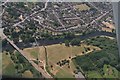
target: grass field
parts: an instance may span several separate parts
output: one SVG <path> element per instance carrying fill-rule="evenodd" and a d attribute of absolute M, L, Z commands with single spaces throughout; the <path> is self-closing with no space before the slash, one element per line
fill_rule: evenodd
<path fill-rule="evenodd" d="M 22 77 L 28 78 L 32 78 L 33 76 L 33 74 L 28 70 L 23 73 L 18 73 L 18 71 L 20 71 L 24 69 L 23 65 L 19 63 L 17 63 L 17 64 L 13 62 L 10 56 L 10 54 L 6 54 L 6 52 L 5 52 L 3 53 L 2 54 L 2 62 L 3 60 L 2 65 L 2 71 L 3 75 L 10 76 L 19 77 L 20 74 L 22 74 Z M 18 67 L 18 69 L 15 68 L 15 65 L 19 66 Z M 15 55 L 14 57 L 16 57 Z M 15 53 L 14 52 L 14 54 L 15 54 Z"/>
<path fill-rule="evenodd" d="M 73 6 L 80 11 L 86 10 L 90 10 L 90 7 L 85 4 L 82 4 L 80 5 Z"/>
<path fill-rule="evenodd" d="M 102 78 L 101 74 L 96 71 L 88 71 L 87 74 L 88 72 L 88 77 L 91 78 Z"/>
<path fill-rule="evenodd" d="M 42 54 L 46 52 L 45 51 L 43 47 L 41 45 L 38 49 L 38 47 L 29 48 L 25 48 L 23 51 L 27 52 L 26 53 L 31 59 L 35 59 L 40 58 L 43 62 L 45 59 L 45 54 Z"/>
<path fill-rule="evenodd" d="M 16 68 L 15 70 L 14 64 L 11 59 L 9 55 L 7 55 L 4 53 L 2 53 L 2 62 L 3 60 L 2 67 L 2 72 L 4 76 L 4 74 L 10 76 L 15 76 L 16 72 L 15 74 L 16 70 Z"/>
<path fill-rule="evenodd" d="M 104 65 L 103 69 L 104 73 L 104 77 L 107 78 L 118 78 L 118 70 L 117 70 L 113 67 L 109 65 Z"/>
<path fill-rule="evenodd" d="M 91 50 L 89 52 L 85 52 L 88 53 L 94 49 L 99 50 L 101 49 L 93 46 L 81 45 L 82 46 L 67 47 L 63 45 L 65 44 L 59 45 L 61 44 L 55 44 L 57 45 L 53 45 L 47 46 L 48 60 L 49 67 L 51 64 L 53 67 L 54 68 L 50 69 L 53 74 L 58 77 L 64 77 L 62 78 L 66 77 L 70 77 L 73 78 L 74 73 L 73 73 L 76 68 L 71 60 L 74 56 L 75 57 L 79 55 L 84 55 L 81 53 L 85 51 L 84 48 L 89 47 Z M 57 65 L 56 64 L 58 61 L 63 60 L 65 59 L 68 60 L 70 59 L 70 67 L 69 69 L 67 65 L 65 65 L 61 67 L 60 67 Z M 62 69 L 58 69 L 58 67 L 60 68 Z M 69 58 L 70 56 L 71 58 L 71 59 Z"/>
<path fill-rule="evenodd" d="M 53 45 L 47 46 L 48 57 L 48 61 L 52 61 L 52 62 L 56 63 L 60 60 L 65 59 L 69 59 L 70 56 L 72 58 L 79 55 L 83 55 L 82 52 L 84 51 L 84 47 L 89 47 L 91 50 L 91 52 L 93 48 L 94 49 L 101 50 L 99 48 L 92 46 L 83 45 L 79 46 L 69 47 L 64 46 L 64 44 L 60 45 L 61 44 L 55 44 L 57 45 Z"/>
<path fill-rule="evenodd" d="M 28 55 L 32 56 L 30 57 L 36 59 L 38 58 L 39 49 L 40 48 L 36 47 L 32 49 L 30 48 L 24 49 L 24 52 L 25 50 L 28 54 L 26 55 Z"/>
<path fill-rule="evenodd" d="M 76 68 L 74 64 L 71 59 L 79 55 L 83 55 L 85 54 L 81 53 L 85 51 L 85 48 L 89 48 L 91 49 L 87 52 L 86 52 L 87 54 L 91 52 L 95 49 L 96 50 L 100 50 L 100 48 L 93 46 L 82 44 L 81 46 L 74 46 L 66 47 L 65 44 L 53 44 L 55 45 L 50 45 L 46 46 L 47 55 L 48 65 L 48 69 L 54 76 L 62 78 L 69 77 L 73 78 L 74 74 L 75 73 L 73 73 L 75 69 L 76 71 Z M 35 58 L 35 56 L 33 56 L 36 55 L 38 55 L 39 53 L 39 59 L 41 60 L 45 63 L 46 62 L 45 59 L 46 61 L 45 56 L 46 56 L 45 53 L 45 48 L 41 46 L 42 47 L 36 48 L 38 47 L 32 48 L 27 48 L 23 50 L 25 51 L 32 57 L 30 58 Z M 58 65 L 57 66 L 57 62 L 61 61 L 62 60 L 66 60 L 64 59 L 69 60 L 70 60 L 69 66 L 71 67 L 69 69 L 67 64 L 65 64 L 65 65 L 61 67 Z M 34 54 L 30 54 L 34 52 Z M 39 52 L 40 49 L 40 53 Z M 52 66 L 54 67 L 51 67 Z"/>

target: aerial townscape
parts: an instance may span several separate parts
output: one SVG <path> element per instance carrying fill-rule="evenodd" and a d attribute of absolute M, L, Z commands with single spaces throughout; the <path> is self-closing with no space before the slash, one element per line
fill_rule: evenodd
<path fill-rule="evenodd" d="M 79 78 L 89 79 L 92 78 L 110 78 L 116 80 L 118 79 L 120 71 L 120 63 L 118 63 L 120 60 L 118 57 L 118 48 L 116 36 L 116 32 L 113 14 L 113 10 L 112 6 L 110 2 L 51 2 L 45 1 L 47 2 L 5 2 L 1 3 L 2 8 L 2 12 L 0 15 L 2 18 L 2 27 L 3 31 L 0 35 L 0 40 L 1 40 L 0 44 L 2 45 L 2 73 L 3 78 L 39 78 L 37 79 L 44 78 L 46 79 L 51 78 L 58 80 L 69 78 L 72 80 L 76 80 Z"/>

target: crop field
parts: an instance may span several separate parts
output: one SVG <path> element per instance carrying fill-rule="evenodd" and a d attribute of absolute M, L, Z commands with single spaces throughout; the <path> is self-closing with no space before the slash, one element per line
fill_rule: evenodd
<path fill-rule="evenodd" d="M 36 59 L 36 58 L 32 56 L 34 55 L 39 55 L 38 59 L 39 58 L 42 62 L 43 61 L 45 65 L 46 62 L 46 55 L 47 57 L 48 69 L 55 77 L 59 77 L 64 78 L 69 77 L 74 78 L 74 72 L 76 69 L 75 65 L 74 64 L 71 59 L 77 56 L 78 56 L 82 55 L 87 54 L 95 50 L 102 50 L 99 48 L 94 46 L 83 44 L 82 44 L 79 46 L 74 46 L 66 47 L 65 44 L 53 44 L 55 45 L 50 45 L 46 46 L 46 50 L 45 52 L 45 48 L 42 46 L 38 48 L 38 47 L 31 48 L 27 48 L 23 50 L 26 51 L 31 57 L 32 58 Z M 69 61 L 69 64 L 65 64 L 62 66 L 61 66 L 56 63 L 63 62 L 65 61 Z M 85 52 L 85 48 L 89 48 L 90 50 L 86 52 Z M 39 51 L 40 49 L 40 53 Z M 84 51 L 85 53 L 83 53 Z M 47 52 L 47 56 L 46 54 Z"/>

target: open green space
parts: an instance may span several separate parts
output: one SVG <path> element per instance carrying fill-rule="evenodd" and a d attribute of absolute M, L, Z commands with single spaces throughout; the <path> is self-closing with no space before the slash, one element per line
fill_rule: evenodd
<path fill-rule="evenodd" d="M 114 78 L 118 77 L 118 70 L 115 68 L 109 65 L 104 65 L 103 69 L 104 73 L 104 77 L 107 78 Z"/>
<path fill-rule="evenodd" d="M 32 56 L 30 57 L 36 59 L 38 58 L 39 50 L 39 49 L 40 48 L 36 47 L 32 49 L 31 48 L 25 49 L 23 50 L 29 54 L 26 55 L 28 55 Z"/>
<path fill-rule="evenodd" d="M 2 55 L 3 59 L 2 57 L 3 62 L 2 63 L 3 71 L 2 71 L 4 76 L 10 76 L 19 77 L 32 78 L 36 78 L 41 77 L 41 74 L 27 61 L 20 53 L 15 50 L 16 51 L 12 51 L 12 53 L 6 52 L 2 53 Z"/>
<path fill-rule="evenodd" d="M 96 71 L 89 71 L 87 72 L 88 78 L 102 78 L 101 74 Z"/>
<path fill-rule="evenodd" d="M 47 63 L 47 71 L 56 77 L 61 78 L 65 78 L 69 77 L 74 78 L 74 70 L 76 70 L 76 68 L 74 64 L 71 60 L 73 58 L 77 56 L 82 56 L 80 55 L 88 54 L 93 51 L 96 50 L 96 51 L 99 50 L 97 51 L 102 50 L 98 47 L 90 45 L 82 44 L 79 46 L 70 46 L 68 47 L 64 45 L 66 44 L 56 44 L 52 45 L 44 46 L 46 47 L 46 51 L 45 52 L 45 48 L 42 46 L 38 48 L 39 47 L 29 48 L 24 49 L 24 51 L 31 56 L 31 60 L 33 58 L 33 54 L 30 53 L 32 52 L 36 53 L 37 56 L 38 54 L 39 49 L 40 51 L 39 55 L 40 55 L 39 59 L 45 63 Z M 61 62 L 61 64 L 63 63 L 63 64 L 63 66 L 61 66 L 56 63 Z M 69 61 L 69 63 L 64 63 L 63 62 L 66 62 L 64 61 Z M 87 49 L 89 48 L 89 50 L 85 50 Z M 36 59 L 35 57 L 34 59 Z"/>

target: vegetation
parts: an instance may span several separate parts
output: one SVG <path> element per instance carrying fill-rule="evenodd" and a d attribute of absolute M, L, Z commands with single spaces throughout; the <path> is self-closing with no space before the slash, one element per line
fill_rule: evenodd
<path fill-rule="evenodd" d="M 80 46 L 80 39 L 73 39 L 70 44 L 73 46 L 76 46 L 74 45 L 79 46 Z"/>
<path fill-rule="evenodd" d="M 119 71 L 118 67 L 117 69 L 118 65 L 118 59 L 119 61 L 118 54 L 118 49 L 116 45 L 117 45 L 116 42 L 116 40 L 115 39 L 111 39 L 104 37 L 94 37 L 96 38 L 92 38 L 84 41 L 86 44 L 96 46 L 101 48 L 103 50 L 91 52 L 91 54 L 87 54 L 82 56 L 78 56 L 73 59 L 74 63 L 82 69 L 87 77 L 95 77 L 95 75 L 96 75 L 96 79 L 97 78 L 100 76 L 105 77 L 104 74 L 105 74 L 105 70 L 103 70 L 105 67 L 105 65 L 109 65 L 113 67 L 114 68 L 115 68 Z M 114 75 L 118 75 L 116 72 L 112 74 L 115 76 L 106 75 L 108 76 L 106 77 L 110 77 L 114 78 L 114 77 L 118 78 L 119 77 Z M 88 74 L 95 71 L 97 71 L 98 74 L 96 74 L 92 75 L 93 74 Z M 98 75 L 99 73 L 99 76 Z"/>
<path fill-rule="evenodd" d="M 28 75 L 32 75 L 27 77 L 39 78 L 37 77 L 42 77 L 41 73 L 40 73 L 26 60 L 20 53 L 15 50 L 11 51 L 10 52 L 8 48 L 8 52 L 3 52 L 3 75 L 10 76 L 22 77 L 26 77 Z M 29 70 L 29 74 L 28 72 Z"/>
<path fill-rule="evenodd" d="M 15 74 L 16 70 L 14 66 L 14 64 L 10 58 L 10 56 L 5 54 L 2 54 L 2 61 L 4 61 L 4 63 L 2 63 L 2 67 L 3 71 L 2 69 L 3 76 L 5 75 L 14 76 L 12 75 L 16 76 L 16 72 Z"/>
<path fill-rule="evenodd" d="M 70 40 L 65 40 L 65 46 L 69 47 L 70 46 L 69 41 Z"/>
<path fill-rule="evenodd" d="M 82 52 L 84 51 L 84 47 L 82 46 L 72 46 L 66 47 L 65 44 L 57 44 L 53 45 L 50 45 L 46 46 L 47 56 L 48 56 L 46 60 L 46 56 L 44 60 L 48 61 L 47 62 L 47 68 L 46 68 L 48 72 L 56 77 L 60 78 L 60 77 L 64 78 L 65 77 L 69 77 L 67 76 L 73 77 L 73 72 L 76 68 L 71 60 L 72 58 L 78 55 L 83 55 Z M 45 53 L 46 52 L 42 50 L 42 49 L 46 50 L 44 48 L 40 47 L 41 51 L 40 56 L 42 57 L 39 59 L 43 59 Z M 96 49 L 96 47 L 92 46 L 88 46 L 90 49 Z M 86 48 L 87 45 L 85 45 Z M 69 74 L 68 72 L 69 70 Z M 33 49 L 34 51 L 34 48 Z M 63 74 L 65 75 L 62 75 Z"/>

